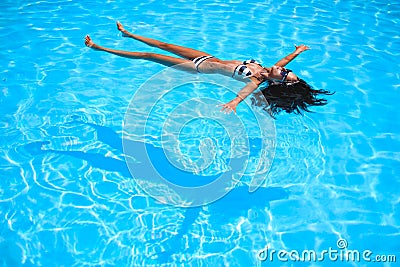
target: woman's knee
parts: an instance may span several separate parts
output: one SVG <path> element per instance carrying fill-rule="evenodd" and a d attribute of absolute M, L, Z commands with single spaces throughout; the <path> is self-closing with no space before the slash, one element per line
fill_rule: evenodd
<path fill-rule="evenodd" d="M 155 54 L 150 52 L 139 52 L 141 58 L 146 59 L 151 59 L 155 57 Z"/>
<path fill-rule="evenodd" d="M 170 44 L 165 42 L 161 42 L 161 40 L 158 45 L 159 48 L 165 50 L 163 49 L 168 49 L 170 46 Z"/>

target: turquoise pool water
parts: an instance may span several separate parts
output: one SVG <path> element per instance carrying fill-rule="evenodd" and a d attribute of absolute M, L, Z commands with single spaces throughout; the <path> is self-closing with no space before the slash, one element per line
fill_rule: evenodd
<path fill-rule="evenodd" d="M 373 260 L 386 255 L 386 263 L 355 262 L 338 259 L 303 263 L 304 266 L 396 266 L 391 255 L 400 261 L 400 174 L 400 113 L 397 107 L 400 100 L 400 4 L 393 1 L 295 1 L 174 1 L 111 1 L 100 4 L 90 1 L 3 1 L 0 5 L 1 86 L 0 239 L 0 266 L 296 266 L 300 264 L 282 254 L 283 262 L 275 254 L 273 260 L 260 252 L 314 250 L 319 253 L 330 248 L 341 251 L 345 240 L 349 250 L 371 251 Z M 305 43 L 312 48 L 290 64 L 290 68 L 315 87 L 337 92 L 328 98 L 329 104 L 303 116 L 281 114 L 274 122 L 275 136 L 274 159 L 261 188 L 249 196 L 247 191 L 248 179 L 230 195 L 206 207 L 187 209 L 160 204 L 141 190 L 126 167 L 122 150 L 123 120 L 133 95 L 148 79 L 165 68 L 140 61 L 133 61 L 93 51 L 84 46 L 83 37 L 89 33 L 94 40 L 105 46 L 136 51 L 159 51 L 122 37 L 114 27 L 117 20 L 136 33 L 206 51 L 224 59 L 256 59 L 268 66 L 291 51 L 294 43 Z M 161 162 L 159 125 L 156 119 L 145 136 L 132 138 L 153 145 L 155 161 Z M 183 128 L 183 136 L 224 133 L 216 122 L 202 120 L 201 132 L 193 132 L 196 122 Z M 188 138 L 181 145 L 182 153 L 198 161 L 200 141 Z M 189 93 L 227 101 L 232 95 L 218 88 L 214 90 L 193 90 Z M 221 157 L 232 157 L 226 150 L 234 141 L 221 139 L 216 149 Z M 230 170 L 224 161 L 218 161 L 208 170 L 211 174 Z M 237 115 L 245 122 L 246 107 L 240 107 Z M 249 138 L 249 143 L 258 150 L 260 140 Z M 180 98 L 171 98 L 179 104 Z"/>

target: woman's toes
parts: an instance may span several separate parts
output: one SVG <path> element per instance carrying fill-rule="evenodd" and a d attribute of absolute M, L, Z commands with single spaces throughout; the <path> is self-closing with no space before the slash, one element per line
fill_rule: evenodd
<path fill-rule="evenodd" d="M 122 24 L 118 21 L 117 22 L 117 26 L 118 30 L 123 31 L 124 31 L 124 28 Z"/>
<path fill-rule="evenodd" d="M 87 36 L 86 34 L 85 39 L 85 45 L 89 47 L 93 46 L 93 42 L 88 34 Z"/>

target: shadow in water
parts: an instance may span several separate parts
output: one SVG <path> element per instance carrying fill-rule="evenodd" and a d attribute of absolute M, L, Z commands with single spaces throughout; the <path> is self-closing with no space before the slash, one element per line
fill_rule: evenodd
<path fill-rule="evenodd" d="M 25 145 L 25 150 L 29 152 L 29 153 L 33 155 L 37 155 L 47 153 L 52 153 L 62 155 L 69 156 L 83 160 L 87 161 L 93 167 L 112 172 L 118 172 L 125 177 L 130 177 L 130 173 L 125 161 L 120 160 L 110 157 L 105 156 L 101 154 L 95 153 L 90 153 L 78 151 L 64 151 L 48 149 L 43 149 L 43 146 L 51 143 L 48 140 L 43 142 L 35 142 Z"/>
<path fill-rule="evenodd" d="M 136 153 L 133 155 L 138 162 L 157 162 L 153 165 L 160 176 L 177 185 L 190 187 L 206 185 L 220 177 L 220 174 L 207 176 L 201 175 L 197 175 L 191 172 L 184 171 L 177 168 L 169 162 L 162 148 L 156 147 L 151 144 L 144 143 L 146 153 Z M 125 177 L 132 177 L 128 167 L 125 161 L 106 156 L 98 153 L 91 153 L 79 151 L 65 151 L 49 149 L 43 149 L 44 146 L 50 144 L 50 141 L 44 141 L 42 142 L 33 142 L 28 144 L 23 148 L 31 154 L 36 155 L 46 153 L 51 153 L 74 157 L 88 162 L 92 166 L 107 171 L 118 172 Z M 101 126 L 95 124 L 82 122 L 74 122 L 83 124 L 92 127 L 96 130 L 97 138 L 101 142 L 123 153 L 122 138 L 109 127 Z M 125 140 L 125 147 L 129 147 L 129 151 L 143 151 L 143 143 L 129 140 Z M 138 164 L 137 167 L 143 167 L 145 174 L 147 166 Z"/>
<path fill-rule="evenodd" d="M 288 194 L 286 190 L 280 187 L 260 188 L 254 192 L 250 193 L 247 186 L 241 186 L 235 188 L 222 198 L 208 205 L 208 209 L 210 214 L 210 221 L 222 225 L 231 220 L 237 218 L 247 212 L 250 208 L 263 209 L 269 206 L 269 202 L 276 200 L 288 198 Z M 158 148 L 150 144 L 146 144 L 147 155 L 133 155 L 140 161 L 143 157 L 148 156 L 152 162 L 157 162 L 157 166 L 154 166 L 161 175 L 176 184 L 183 186 L 198 186 L 207 184 L 218 178 L 221 175 L 207 176 L 198 175 L 178 169 L 171 164 L 166 157 L 162 148 Z M 84 160 L 94 167 L 107 171 L 118 172 L 125 177 L 131 177 L 131 175 L 125 161 L 105 156 L 101 154 L 76 151 L 44 150 L 43 146 L 49 144 L 49 140 L 44 142 L 35 142 L 25 145 L 25 150 L 33 155 L 37 155 L 45 153 L 51 153 L 73 157 Z M 172 262 L 172 255 L 183 252 L 182 238 L 190 232 L 190 229 L 195 222 L 204 207 L 185 208 L 185 216 L 177 235 L 174 236 L 164 243 L 165 251 L 152 256 L 160 263 Z M 83 124 L 91 127 L 96 130 L 97 139 L 103 143 L 123 153 L 122 140 L 119 135 L 110 128 L 86 122 L 76 121 L 75 123 Z M 250 155 L 256 153 L 262 141 L 258 139 L 250 139 Z M 135 148 L 143 147 L 143 143 L 133 141 L 129 141 L 130 151 L 135 151 Z"/>
<path fill-rule="evenodd" d="M 259 188 L 254 192 L 250 193 L 247 186 L 240 186 L 235 188 L 222 198 L 212 203 L 207 205 L 209 213 L 209 221 L 213 225 L 224 225 L 242 216 L 246 216 L 249 209 L 262 210 L 268 208 L 271 201 L 284 199 L 288 198 L 288 192 L 284 189 L 279 187 Z M 187 208 L 185 215 L 185 217 L 177 234 L 169 239 L 163 245 L 165 249 L 163 252 L 159 252 L 152 256 L 161 264 L 174 262 L 173 255 L 180 255 L 186 251 L 185 247 L 183 243 L 183 237 L 189 233 L 192 226 L 195 222 L 203 208 L 201 207 L 197 207 L 193 208 Z"/>

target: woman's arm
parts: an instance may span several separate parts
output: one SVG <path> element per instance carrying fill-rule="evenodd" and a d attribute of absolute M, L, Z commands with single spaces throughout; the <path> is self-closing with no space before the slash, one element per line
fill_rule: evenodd
<path fill-rule="evenodd" d="M 258 88 L 258 87 L 260 83 L 258 81 L 256 82 L 252 81 L 248 83 L 242 88 L 234 99 L 227 103 L 222 105 L 222 107 L 221 111 L 223 111 L 227 113 L 229 113 L 233 110 L 236 114 L 236 109 L 237 105 L 241 102 L 249 95 Z"/>
<path fill-rule="evenodd" d="M 295 48 L 296 48 L 294 52 L 288 55 L 280 60 L 276 63 L 274 64 L 277 66 L 284 67 L 301 53 L 305 51 L 311 49 L 307 46 L 303 45 L 295 46 Z"/>

